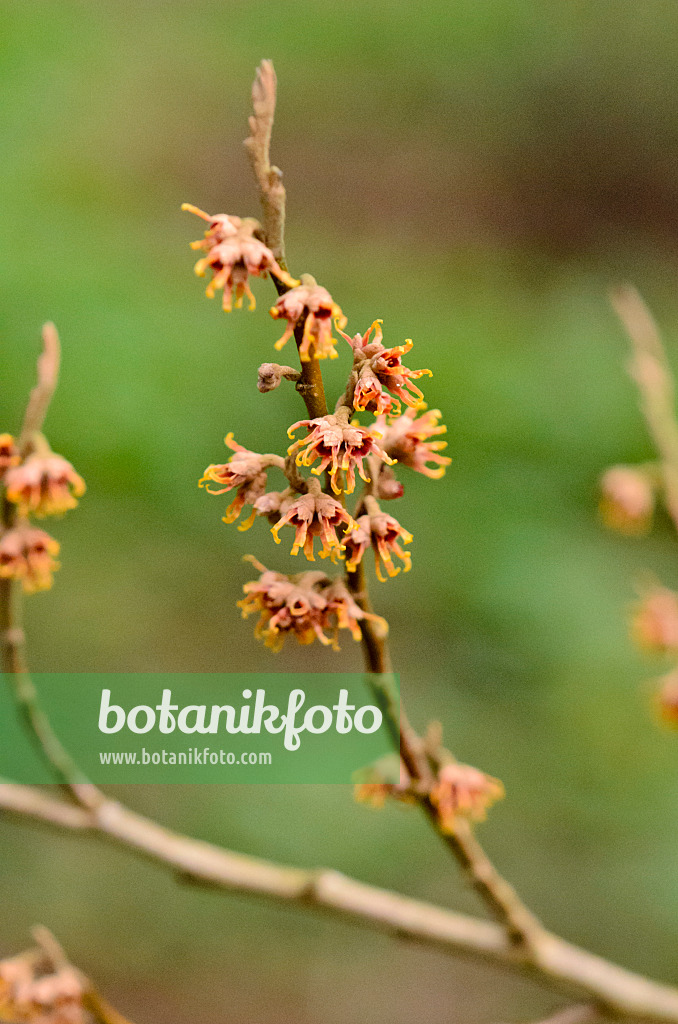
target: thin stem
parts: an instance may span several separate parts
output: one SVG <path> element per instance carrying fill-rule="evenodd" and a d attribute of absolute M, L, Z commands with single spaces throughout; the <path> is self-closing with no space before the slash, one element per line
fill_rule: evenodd
<path fill-rule="evenodd" d="M 612 304 L 627 332 L 633 347 L 633 354 L 629 369 L 631 375 L 638 387 L 641 398 L 641 408 L 660 457 L 666 507 L 678 532 L 678 424 L 676 420 L 674 381 L 658 328 L 648 308 L 637 291 L 632 286 L 623 286 L 611 292 Z"/>
<path fill-rule="evenodd" d="M 0 581 L 0 644 L 2 651 L 2 668 L 12 689 L 15 700 L 29 735 L 62 784 L 66 786 L 79 802 L 91 806 L 102 798 L 91 785 L 58 739 L 40 703 L 37 691 L 29 673 L 23 624 L 23 593 L 21 581 L 3 577 Z M 37 361 L 37 383 L 30 393 L 19 441 L 19 449 L 25 456 L 32 448 L 35 438 L 39 438 L 48 409 L 57 384 L 60 361 L 60 345 L 55 325 L 46 322 L 42 331 L 43 349 Z M 16 507 L 4 497 L 1 512 L 2 530 L 10 530 L 16 522 Z"/>

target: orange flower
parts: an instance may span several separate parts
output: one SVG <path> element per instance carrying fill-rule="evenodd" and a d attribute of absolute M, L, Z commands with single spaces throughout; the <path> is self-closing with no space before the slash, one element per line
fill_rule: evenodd
<path fill-rule="evenodd" d="M 7 470 L 19 463 L 20 457 L 16 449 L 13 436 L 8 433 L 2 433 L 0 436 L 0 480 L 2 479 Z"/>
<path fill-rule="evenodd" d="M 441 830 L 448 834 L 454 834 L 457 817 L 465 817 L 477 822 L 485 819 L 487 810 L 492 804 L 504 796 L 504 787 L 500 781 L 487 775 L 478 769 L 464 764 L 450 763 L 442 767 L 430 795 L 431 801 L 435 805 Z"/>
<path fill-rule="evenodd" d="M 667 588 L 656 586 L 646 593 L 636 608 L 632 620 L 632 636 L 640 647 L 655 653 L 678 652 L 678 594 Z"/>
<path fill-rule="evenodd" d="M 335 645 L 336 643 L 336 633 L 341 629 L 346 629 L 350 631 L 354 640 L 358 643 L 362 637 L 360 622 L 369 621 L 373 623 L 379 636 L 384 637 L 388 632 L 388 623 L 384 618 L 361 608 L 347 589 L 343 579 L 337 578 L 330 585 L 325 593 L 328 603 L 328 614 L 336 617 Z"/>
<path fill-rule="evenodd" d="M 451 463 L 451 459 L 438 453 L 447 446 L 446 442 L 430 439 L 446 432 L 447 428 L 438 422 L 441 415 L 440 410 L 430 410 L 418 417 L 415 409 L 408 409 L 403 415 L 387 424 L 386 417 L 379 417 L 371 428 L 376 436 L 382 438 L 382 447 L 395 460 L 426 476 L 436 479 L 444 475 L 446 466 Z"/>
<path fill-rule="evenodd" d="M 296 453 L 297 465 L 310 466 L 316 459 L 320 459 L 320 465 L 312 469 L 312 474 L 319 475 L 329 466 L 331 485 L 335 495 L 343 492 L 339 482 L 341 472 L 346 472 L 346 494 L 352 494 L 355 488 L 355 472 L 357 467 L 360 477 L 369 483 L 363 464 L 363 459 L 372 454 L 390 465 L 394 461 L 376 444 L 377 433 L 348 422 L 349 410 L 343 407 L 336 414 L 297 422 L 289 428 L 288 435 L 291 439 L 298 428 L 305 426 L 308 432 L 305 438 L 294 443 L 288 450 L 289 455 Z"/>
<path fill-rule="evenodd" d="M 356 528 L 347 535 L 345 542 L 347 556 L 346 569 L 351 572 L 355 571 L 367 548 L 372 546 L 374 550 L 376 573 L 379 580 L 383 582 L 387 578 L 384 574 L 384 569 L 389 577 L 395 577 L 401 570 L 393 564 L 393 554 L 402 561 L 405 573 L 411 569 L 411 554 L 403 550 L 398 542 L 411 543 L 412 535 L 403 528 L 394 517 L 379 510 L 358 517 Z"/>
<path fill-rule="evenodd" d="M 247 583 L 242 587 L 246 597 L 238 602 L 244 619 L 258 611 L 260 615 L 255 631 L 255 637 L 264 640 L 266 646 L 277 652 L 281 649 L 287 636 L 292 634 L 300 644 L 307 645 L 317 639 L 325 646 L 331 645 L 332 641 L 323 631 L 327 609 L 327 600 L 317 589 L 316 584 L 325 578 L 323 573 L 308 572 L 295 577 L 290 577 L 267 569 L 251 557 L 252 564 L 262 572 L 259 580 Z"/>
<path fill-rule="evenodd" d="M 226 464 L 212 464 L 206 468 L 197 486 L 204 487 L 209 494 L 220 495 L 234 488 L 237 489 L 236 497 L 226 511 L 223 521 L 229 523 L 236 522 L 245 504 L 253 505 L 265 493 L 267 484 L 267 471 L 272 465 L 284 470 L 284 460 L 279 456 L 271 454 L 263 455 L 250 451 L 234 441 L 233 433 L 228 433 L 224 442 L 234 453 Z M 254 509 L 248 520 L 239 526 L 240 531 L 248 529 L 254 521 L 256 513 Z M 219 485 L 218 490 L 209 486 L 210 482 Z"/>
<path fill-rule="evenodd" d="M 210 224 L 203 240 L 191 243 L 191 247 L 202 249 L 207 253 L 194 265 L 197 276 L 204 276 L 208 268 L 212 270 L 213 276 L 206 289 L 206 295 L 210 298 L 214 297 L 215 291 L 223 289 L 223 309 L 229 313 L 232 308 L 233 295 L 235 292 L 235 308 L 241 308 L 244 296 L 248 297 L 251 311 L 256 307 L 256 301 L 249 286 L 249 275 L 263 277 L 268 271 L 289 287 L 294 287 L 298 282 L 279 266 L 272 252 L 255 234 L 261 227 L 252 217 L 244 219 L 223 214 L 212 216 L 189 204 L 183 204 L 182 209 L 195 213 Z"/>
<path fill-rule="evenodd" d="M 275 651 L 280 650 L 287 636 L 292 634 L 300 644 L 307 645 L 317 639 L 324 645 L 338 649 L 337 637 L 340 629 L 348 629 L 357 642 L 361 639 L 360 621 L 372 620 L 382 636 L 388 631 L 387 623 L 380 617 L 364 611 L 357 605 L 341 579 L 332 580 L 321 572 L 306 572 L 292 577 L 269 570 L 250 555 L 248 559 L 261 573 L 258 580 L 246 583 L 243 588 L 246 597 L 238 603 L 244 618 L 253 613 L 260 613 L 254 635 Z M 325 631 L 333 631 L 334 637 L 328 637 Z"/>
<path fill-rule="evenodd" d="M 59 549 L 59 543 L 43 530 L 31 526 L 27 523 L 23 523 L 6 531 L 0 538 L 0 577 L 20 580 L 25 592 L 30 593 L 49 589 L 53 581 L 52 573 L 60 567 L 56 560 Z"/>
<path fill-rule="evenodd" d="M 400 405 L 383 393 L 382 386 L 386 388 L 408 407 L 417 408 L 423 404 L 423 393 L 412 381 L 424 375 L 432 376 L 428 368 L 414 371 L 402 364 L 402 357 L 412 348 L 413 342 L 409 339 L 402 345 L 387 349 L 383 344 L 382 320 L 378 319 L 373 322 L 364 335 L 357 335 L 352 338 L 340 331 L 354 351 L 354 368 L 358 375 L 358 381 L 354 395 L 354 407 L 359 410 L 367 409 L 379 414 L 400 411 Z M 374 330 L 374 338 L 369 338 Z"/>
<path fill-rule="evenodd" d="M 57 969 L 35 950 L 31 950 L 24 954 L 0 962 L 0 1020 L 21 1024 L 83 1024 L 91 1018 L 85 1011 L 83 980 L 77 971 L 67 964 Z"/>
<path fill-rule="evenodd" d="M 8 500 L 18 505 L 23 514 L 31 513 L 38 517 L 61 514 L 77 506 L 79 498 L 84 494 L 86 487 L 85 482 L 63 456 L 51 454 L 33 454 L 22 464 L 6 471 L 5 484 Z"/>
<path fill-rule="evenodd" d="M 319 536 L 321 543 L 320 558 L 330 556 L 333 562 L 342 555 L 344 543 L 337 535 L 337 529 L 343 526 L 350 530 L 355 526 L 354 521 L 338 500 L 321 492 L 318 482 L 314 480 L 317 490 L 312 490 L 291 500 L 286 507 L 281 508 L 282 516 L 271 529 L 276 543 L 280 543 L 279 532 L 284 525 L 292 525 L 296 532 L 291 554 L 295 556 L 302 547 L 307 559 L 314 561 L 314 539 Z"/>
<path fill-rule="evenodd" d="M 650 474 L 642 468 L 619 465 L 611 468 L 603 475 L 600 486 L 601 490 L 600 509 L 601 516 L 606 526 L 626 535 L 634 535 L 646 533 L 650 527 L 655 505 L 655 486 Z"/>
<path fill-rule="evenodd" d="M 312 353 L 316 359 L 336 358 L 335 340 L 332 336 L 332 319 L 336 320 L 339 327 L 345 326 L 346 320 L 340 308 L 334 301 L 326 289 L 314 283 L 303 283 L 284 293 L 270 310 L 270 314 L 274 319 L 281 318 L 287 320 L 287 326 L 284 334 L 275 344 L 276 350 L 280 351 L 292 335 L 297 324 L 305 317 L 302 341 L 299 347 L 299 354 L 302 361 L 309 361 Z"/>

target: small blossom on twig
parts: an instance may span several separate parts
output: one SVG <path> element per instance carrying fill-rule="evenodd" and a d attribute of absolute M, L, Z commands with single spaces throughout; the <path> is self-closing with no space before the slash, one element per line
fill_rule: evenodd
<path fill-rule="evenodd" d="M 295 528 L 296 532 L 291 554 L 295 556 L 302 547 L 307 560 L 314 561 L 314 541 L 317 536 L 321 543 L 320 558 L 330 557 L 333 561 L 342 556 L 344 543 L 337 534 L 337 530 L 343 527 L 350 530 L 355 526 L 355 522 L 337 499 L 322 492 L 317 481 L 313 481 L 316 487 L 290 501 L 286 508 L 280 510 L 284 513 L 271 530 L 276 543 L 280 543 L 279 531 L 284 526 L 289 525 Z"/>
<path fill-rule="evenodd" d="M 327 599 L 315 586 L 319 581 L 326 579 L 323 573 L 310 572 L 291 577 L 268 569 L 250 557 L 249 559 L 261 573 L 260 578 L 243 586 L 245 597 L 238 603 L 244 619 L 256 611 L 261 614 L 255 629 L 255 638 L 264 640 L 266 646 L 275 651 L 280 651 L 288 634 L 292 634 L 301 645 L 308 645 L 316 639 L 328 647 L 333 641 L 323 633 L 327 611 Z"/>
<path fill-rule="evenodd" d="M 645 593 L 636 608 L 632 617 L 632 635 L 637 644 L 644 649 L 656 653 L 678 652 L 678 594 L 667 588 L 657 585 Z"/>
<path fill-rule="evenodd" d="M 436 809 L 441 830 L 449 835 L 454 833 L 458 817 L 464 817 L 476 822 L 483 821 L 490 806 L 504 796 L 504 787 L 500 781 L 471 766 L 457 763 L 448 763 L 441 768 L 430 794 L 430 799 Z"/>
<path fill-rule="evenodd" d="M 85 1008 L 85 981 L 78 971 L 66 963 L 52 964 L 40 950 L 32 949 L 23 954 L 0 962 L 0 1019 L 15 1024 L 83 1024 L 91 1019 Z"/>
<path fill-rule="evenodd" d="M 312 469 L 312 474 L 319 475 L 329 467 L 331 484 L 334 494 L 341 494 L 340 473 L 346 472 L 346 494 L 352 494 L 355 488 L 355 473 L 356 469 L 363 480 L 369 482 L 362 460 L 370 455 L 375 455 L 384 462 L 391 464 L 395 461 L 377 444 L 378 433 L 348 422 L 349 410 L 344 407 L 335 414 L 298 421 L 289 428 L 288 437 L 293 438 L 295 431 L 304 425 L 307 429 L 307 436 L 293 444 L 288 450 L 289 455 L 296 453 L 296 465 L 310 466 L 316 459 L 320 459 L 320 465 Z"/>
<path fill-rule="evenodd" d="M 382 320 L 376 319 L 363 335 L 358 334 L 353 338 L 339 331 L 354 351 L 354 369 L 358 377 L 353 398 L 354 407 L 358 410 L 367 410 L 380 414 L 400 412 L 400 405 L 383 392 L 384 387 L 406 405 L 415 409 L 421 407 L 424 393 L 411 381 L 425 375 L 431 376 L 431 371 L 427 369 L 413 371 L 402 364 L 402 357 L 412 348 L 413 342 L 409 339 L 402 345 L 387 349 L 383 344 Z M 374 330 L 374 338 L 370 337 Z"/>
<path fill-rule="evenodd" d="M 253 505 L 266 492 L 267 480 L 267 471 L 272 465 L 284 470 L 284 459 L 275 455 L 262 455 L 249 450 L 235 442 L 232 432 L 225 437 L 225 443 L 234 453 L 226 464 L 212 464 L 207 467 L 198 483 L 199 488 L 204 486 L 209 494 L 220 495 L 236 487 L 236 497 L 226 511 L 222 521 L 229 523 L 236 521 L 245 505 Z M 248 520 L 238 527 L 243 531 L 251 526 L 257 513 L 253 510 Z M 210 487 L 210 482 L 218 485 L 217 489 Z"/>
<path fill-rule="evenodd" d="M 56 557 L 59 551 L 59 543 L 43 530 L 24 522 L 6 531 L 0 538 L 0 578 L 9 578 L 21 581 L 24 591 L 28 593 L 49 589 L 53 581 L 53 574 L 59 567 Z"/>
<path fill-rule="evenodd" d="M 377 635 L 382 638 L 388 634 L 388 623 L 384 618 L 361 608 L 349 592 L 343 579 L 337 578 L 330 585 L 326 592 L 329 613 L 336 615 L 336 630 L 348 629 L 357 643 L 363 638 L 360 623 L 368 620 L 374 624 Z"/>
<path fill-rule="evenodd" d="M 403 415 L 388 423 L 385 417 L 379 417 L 371 429 L 378 436 L 382 438 L 382 447 L 394 460 L 436 480 L 444 475 L 446 466 L 451 463 L 451 459 L 438 453 L 447 446 L 447 442 L 430 439 L 446 433 L 447 427 L 438 423 L 441 415 L 440 410 L 429 410 L 419 417 L 415 409 L 408 409 Z"/>
<path fill-rule="evenodd" d="M 375 510 L 361 516 L 357 520 L 357 527 L 349 533 L 345 539 L 346 555 L 346 569 L 352 573 L 361 561 L 366 549 L 371 546 L 374 551 L 376 574 L 379 580 L 383 582 L 389 577 L 395 577 L 400 571 L 400 567 L 395 566 L 393 562 L 394 555 L 402 561 L 405 573 L 411 569 L 411 554 L 403 550 L 399 542 L 410 543 L 413 536 L 402 527 L 395 518 L 383 512 L 376 506 Z"/>
<path fill-rule="evenodd" d="M 275 651 L 281 650 L 287 635 L 293 635 L 300 644 L 307 645 L 317 639 L 324 645 L 338 649 L 337 637 L 340 629 L 348 629 L 357 642 L 361 639 L 360 622 L 368 619 L 373 621 L 379 633 L 385 635 L 389 627 L 383 618 L 364 611 L 355 602 L 341 579 L 330 580 L 323 572 L 306 572 L 292 577 L 269 570 L 250 555 L 246 558 L 262 573 L 258 580 L 246 583 L 243 588 L 246 597 L 238 603 L 244 618 L 258 611 L 259 617 L 254 636 L 264 640 L 266 646 Z M 327 632 L 335 634 L 330 637 Z"/>
<path fill-rule="evenodd" d="M 299 355 L 302 361 L 309 361 L 313 355 L 317 359 L 336 358 L 335 340 L 332 335 L 332 320 L 336 321 L 338 327 L 344 327 L 347 321 L 340 308 L 333 300 L 329 292 L 324 287 L 318 286 L 312 278 L 302 277 L 302 284 L 288 291 L 282 295 L 270 310 L 270 315 L 275 319 L 281 318 L 287 320 L 287 326 L 283 335 L 274 345 L 279 352 L 293 334 L 296 326 L 303 320 L 304 326 L 302 340 L 299 346 Z"/>
<path fill-rule="evenodd" d="M 36 516 L 59 515 L 77 506 L 78 500 L 85 492 L 86 486 L 84 481 L 69 462 L 61 456 L 51 453 L 43 454 L 37 453 L 28 457 L 24 463 L 8 470 L 5 477 L 5 484 L 8 500 L 17 505 L 23 514 L 31 513 Z"/>
<path fill-rule="evenodd" d="M 0 480 L 2 480 L 7 471 L 19 463 L 20 459 L 12 434 L 7 433 L 2 433 L 0 436 Z"/>
<path fill-rule="evenodd" d="M 601 480 L 600 514 L 606 526 L 625 535 L 636 535 L 646 533 L 650 527 L 655 505 L 655 482 L 647 468 L 618 465 L 607 470 Z"/>
<path fill-rule="evenodd" d="M 389 466 L 382 464 L 377 467 L 375 491 L 377 497 L 383 500 L 393 500 L 402 497 L 404 490 L 403 484 L 397 478 L 392 468 Z"/>
<path fill-rule="evenodd" d="M 381 809 L 389 798 L 405 803 L 413 803 L 417 799 L 412 791 L 412 780 L 403 763 L 400 761 L 400 781 L 396 783 L 384 781 L 383 776 L 379 769 L 379 763 L 371 767 L 367 778 L 354 787 L 354 797 L 356 801 L 377 809 Z"/>
<path fill-rule="evenodd" d="M 217 291 L 223 289 L 223 309 L 230 313 L 235 293 L 235 308 L 241 308 L 244 296 L 248 297 L 251 311 L 256 307 L 256 300 L 250 288 L 248 279 L 250 275 L 263 277 L 268 271 L 290 288 L 298 283 L 279 265 L 270 249 L 254 233 L 261 228 L 254 218 L 241 218 L 223 214 L 212 216 L 189 204 L 183 204 L 182 208 L 196 214 L 209 223 L 204 239 L 191 243 L 191 247 L 202 249 L 207 253 L 194 265 L 197 276 L 203 276 L 209 268 L 214 274 L 206 289 L 206 295 L 211 299 Z"/>

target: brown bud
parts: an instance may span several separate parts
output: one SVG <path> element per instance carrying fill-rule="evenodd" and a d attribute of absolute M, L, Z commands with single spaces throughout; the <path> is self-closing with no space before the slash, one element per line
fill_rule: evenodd
<path fill-rule="evenodd" d="M 283 378 L 289 380 L 296 382 L 300 379 L 301 374 L 293 368 L 288 366 L 282 366 L 276 363 L 264 363 L 259 366 L 257 384 L 258 390 L 263 394 L 278 388 Z"/>

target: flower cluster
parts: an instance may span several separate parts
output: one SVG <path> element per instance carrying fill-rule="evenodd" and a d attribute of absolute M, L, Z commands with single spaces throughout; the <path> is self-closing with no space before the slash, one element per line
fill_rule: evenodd
<path fill-rule="evenodd" d="M 320 460 L 319 465 L 310 471 L 318 476 L 328 469 L 332 489 L 338 496 L 343 490 L 350 495 L 355 489 L 356 468 L 362 480 L 369 484 L 370 479 L 366 474 L 363 460 L 372 455 L 391 466 L 395 461 L 376 443 L 380 434 L 349 422 L 346 407 L 342 407 L 336 414 L 297 421 L 287 431 L 291 440 L 299 428 L 306 427 L 307 435 L 293 444 L 288 450 L 288 454 L 295 455 L 297 466 L 310 467 L 316 460 Z M 346 473 L 346 485 L 342 486 L 340 474 Z"/>
<path fill-rule="evenodd" d="M 215 292 L 223 289 L 223 310 L 231 312 L 235 294 L 235 308 L 241 308 L 244 296 L 248 296 L 250 311 L 256 307 L 256 301 L 249 285 L 249 275 L 263 277 L 269 272 L 290 289 L 299 284 L 278 263 L 270 249 L 256 236 L 261 229 L 259 224 L 254 218 L 241 218 L 224 214 L 210 215 L 190 204 L 183 204 L 182 209 L 194 213 L 210 224 L 203 239 L 191 243 L 191 247 L 206 252 L 195 265 L 195 271 L 198 276 L 204 276 L 207 270 L 211 270 L 213 275 L 206 289 L 206 295 L 210 298 L 214 297 Z"/>
<path fill-rule="evenodd" d="M 353 374 L 355 378 L 353 396 L 354 409 L 374 412 L 379 415 L 384 414 L 400 413 L 400 402 L 415 409 L 421 407 L 423 400 L 423 392 L 411 382 L 424 375 L 431 376 L 431 371 L 427 369 L 413 371 L 402 364 L 402 358 L 412 347 L 412 341 L 408 339 L 405 344 L 387 349 L 383 344 L 382 320 L 375 320 L 363 335 L 358 334 L 352 338 L 340 331 L 353 350 L 354 358 Z"/>
<path fill-rule="evenodd" d="M 91 1019 L 85 1008 L 85 989 L 83 977 L 70 965 L 54 967 L 39 950 L 31 950 L 23 954 L 0 962 L 0 1019 L 24 1024 L 84 1024 Z"/>
<path fill-rule="evenodd" d="M 281 649 L 288 635 L 293 635 L 300 644 L 307 645 L 317 639 L 324 645 L 338 648 L 337 639 L 339 630 L 348 629 L 356 641 L 361 639 L 360 623 L 370 619 L 380 633 L 385 634 L 388 628 L 385 620 L 360 608 L 340 578 L 332 580 L 321 572 L 307 572 L 291 576 L 269 570 L 251 556 L 250 560 L 260 573 L 258 580 L 246 583 L 243 588 L 246 597 L 238 603 L 244 618 L 254 613 L 260 613 L 254 636 L 264 640 L 266 646 L 276 651 Z"/>
<path fill-rule="evenodd" d="M 44 438 L 37 435 L 30 443 L 29 452 L 23 461 L 9 433 L 0 436 L 0 479 L 9 513 L 5 519 L 5 526 L 0 535 L 0 578 L 19 580 L 25 592 L 30 593 L 49 589 L 53 581 L 53 574 L 59 567 L 57 559 L 60 544 L 46 532 L 30 524 L 29 516 L 42 517 L 61 514 L 77 506 L 78 500 L 85 491 L 85 482 L 67 460 L 50 451 Z"/>
<path fill-rule="evenodd" d="M 277 351 L 281 350 L 294 332 L 297 325 L 303 323 L 303 331 L 298 353 L 303 362 L 309 362 L 312 356 L 317 359 L 336 358 L 335 340 L 332 335 L 332 319 L 336 322 L 338 328 L 345 326 L 346 320 L 340 308 L 325 288 L 309 282 L 293 288 L 282 295 L 270 310 L 270 315 L 275 319 L 283 319 L 287 321 L 287 326 L 283 336 L 274 344 Z"/>
<path fill-rule="evenodd" d="M 321 546 L 320 557 L 329 556 L 333 562 L 344 553 L 345 544 L 337 533 L 337 529 L 354 530 L 357 524 L 337 499 L 323 493 L 319 487 L 281 503 L 279 510 L 281 514 L 272 531 L 276 543 L 280 543 L 279 531 L 283 526 L 290 525 L 296 530 L 291 554 L 296 555 L 302 548 L 307 559 L 314 562 L 314 541 L 316 537 L 320 539 Z"/>
<path fill-rule="evenodd" d="M 316 557 L 345 562 L 349 587 L 313 572 L 290 576 L 262 569 L 261 579 L 246 584 L 242 614 L 260 613 L 256 633 L 277 650 L 289 632 L 303 645 L 316 640 L 327 646 L 335 645 L 337 632 L 345 628 L 360 639 L 362 624 L 372 630 L 383 628 L 382 621 L 365 611 L 350 594 L 361 591 L 362 562 L 369 548 L 373 553 L 377 578 L 383 582 L 411 568 L 411 554 L 405 549 L 413 538 L 395 517 L 382 511 L 378 502 L 402 497 L 404 489 L 394 470 L 398 463 L 433 479 L 442 476 L 450 459 L 441 454 L 446 444 L 438 410 L 427 411 L 417 380 L 431 372 L 427 369 L 411 369 L 402 362 L 412 347 L 412 340 L 387 348 L 380 319 L 374 320 L 367 330 L 352 337 L 345 333 L 346 318 L 328 290 L 308 274 L 295 281 L 276 261 L 256 221 L 223 214 L 213 216 L 188 204 L 183 207 L 208 222 L 204 237 L 191 245 L 203 253 L 195 268 L 198 273 L 213 272 L 207 295 L 223 287 L 225 309 L 249 295 L 248 275 L 274 274 L 279 295 L 269 314 L 287 325 L 274 346 L 279 351 L 295 336 L 302 369 L 265 362 L 259 368 L 257 387 L 262 394 L 278 389 L 284 380 L 292 381 L 306 402 L 309 416 L 289 426 L 287 456 L 264 454 L 242 447 L 229 433 L 225 442 L 233 453 L 226 463 L 208 465 L 198 484 L 213 495 L 236 492 L 222 519 L 229 524 L 238 520 L 246 506 L 250 513 L 238 529 L 248 529 L 258 518 L 267 519 L 275 542 L 280 544 L 288 526 L 295 531 L 290 553 L 314 562 Z M 333 412 L 327 409 L 318 361 L 338 357 L 335 333 L 344 338 L 353 354 L 347 385 Z M 287 486 L 271 490 L 268 473 L 272 467 L 283 472 Z M 352 510 L 346 505 L 361 480 L 363 485 Z M 373 414 L 373 422 L 361 424 L 355 414 Z"/>

